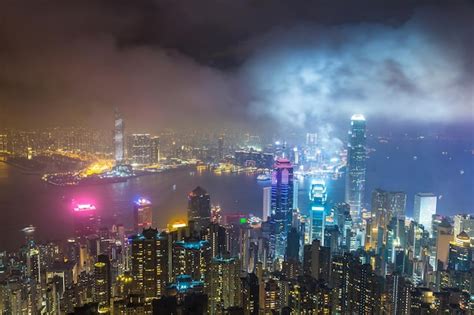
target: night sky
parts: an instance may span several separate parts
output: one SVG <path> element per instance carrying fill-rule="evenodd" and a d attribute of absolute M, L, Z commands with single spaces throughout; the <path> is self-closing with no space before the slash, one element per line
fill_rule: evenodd
<path fill-rule="evenodd" d="M 264 0 L 220 1 L 84 0 L 52 1 L 5 0 L 0 3 L 0 126 L 28 128 L 65 124 L 100 126 L 110 125 L 114 106 L 122 111 L 131 129 L 154 132 L 164 127 L 235 126 L 250 126 L 254 123 L 302 128 L 318 124 L 327 128 L 342 121 L 345 125 L 352 112 L 363 112 L 374 125 L 384 126 L 387 120 L 401 129 L 415 125 L 425 126 L 442 125 L 448 130 L 454 126 L 465 126 L 472 136 L 474 75 L 474 2 L 456 1 L 281 1 Z"/>

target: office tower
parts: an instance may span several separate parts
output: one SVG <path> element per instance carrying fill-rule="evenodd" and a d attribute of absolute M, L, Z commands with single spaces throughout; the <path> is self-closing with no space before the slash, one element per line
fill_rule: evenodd
<path fill-rule="evenodd" d="M 262 220 L 264 222 L 266 222 L 271 215 L 271 194 L 272 188 L 270 187 L 264 187 L 263 190 L 263 201 Z"/>
<path fill-rule="evenodd" d="M 403 219 L 405 216 L 406 194 L 399 192 L 390 192 L 379 189 L 377 189 L 372 192 L 372 205 L 371 209 L 372 215 L 372 224 L 370 232 L 370 244 L 366 244 L 366 248 L 370 248 L 375 249 L 376 253 L 380 253 L 381 249 L 387 244 L 387 227 L 393 218 L 398 218 Z"/>
<path fill-rule="evenodd" d="M 206 228 L 210 223 L 211 210 L 210 195 L 202 188 L 198 185 L 188 196 L 188 220 L 190 223 L 193 222 L 195 231 L 200 231 Z"/>
<path fill-rule="evenodd" d="M 467 234 L 468 234 L 470 238 L 474 238 L 474 215 L 464 214 L 459 214 L 454 216 L 454 235 L 458 235 L 463 231 Z"/>
<path fill-rule="evenodd" d="M 390 210 L 392 216 L 395 216 L 400 219 L 405 219 L 406 213 L 406 204 L 407 196 L 405 192 L 388 192 L 388 204 L 389 212 Z"/>
<path fill-rule="evenodd" d="M 436 214 L 437 200 L 437 196 L 431 193 L 418 193 L 415 195 L 414 206 L 414 220 L 420 224 L 422 224 L 425 230 L 432 234 L 432 216 Z"/>
<path fill-rule="evenodd" d="M 151 164 L 155 164 L 159 163 L 161 159 L 160 142 L 160 137 L 156 136 L 154 136 L 150 138 L 151 148 L 151 153 L 150 162 Z"/>
<path fill-rule="evenodd" d="M 0 153 L 7 153 L 8 151 L 8 138 L 7 134 L 0 134 Z"/>
<path fill-rule="evenodd" d="M 189 275 L 193 281 L 203 281 L 207 289 L 209 282 L 209 266 L 211 262 L 211 247 L 209 242 L 205 240 L 186 239 L 184 240 L 174 242 L 172 249 L 172 271 L 173 269 L 172 278 L 176 279 L 177 276 L 184 275 Z"/>
<path fill-rule="evenodd" d="M 208 314 L 223 314 L 228 308 L 241 306 L 241 291 L 240 268 L 240 264 L 237 258 L 230 257 L 217 257 L 212 259 L 210 270 L 210 281 L 209 306 L 210 306 Z"/>
<path fill-rule="evenodd" d="M 301 240 L 301 236 L 297 228 L 293 227 L 289 230 L 288 237 L 286 252 L 286 259 L 284 260 L 291 261 L 299 261 L 300 244 Z"/>
<path fill-rule="evenodd" d="M 276 159 L 272 176 L 271 206 L 272 220 L 274 224 L 274 238 L 275 258 L 282 259 L 284 258 L 287 242 L 287 235 L 292 223 L 293 197 L 293 168 L 289 160 L 282 158 Z"/>
<path fill-rule="evenodd" d="M 162 295 L 168 279 L 168 242 L 166 233 L 159 233 L 156 229 L 148 228 L 141 233 L 135 235 L 130 238 L 131 248 L 131 268 L 133 277 L 138 289 L 143 293 L 147 302 Z"/>
<path fill-rule="evenodd" d="M 152 149 L 152 140 L 150 134 L 133 134 L 129 136 L 128 147 L 128 158 L 132 164 L 143 165 L 148 165 L 154 163 L 155 159 L 152 154 L 153 150 Z"/>
<path fill-rule="evenodd" d="M 445 270 L 448 265 L 449 247 L 454 238 L 452 225 L 446 220 L 444 220 L 437 226 L 436 251 L 436 255 L 437 261 L 435 267 L 440 266 L 441 270 Z"/>
<path fill-rule="evenodd" d="M 310 239 L 313 240 L 317 239 L 321 241 L 322 244 L 324 244 L 324 232 L 326 217 L 326 198 L 327 200 L 326 187 L 325 182 L 321 180 L 313 180 L 311 184 L 309 196 L 311 209 L 310 213 L 311 219 L 310 223 L 311 237 Z"/>
<path fill-rule="evenodd" d="M 98 260 L 94 265 L 94 299 L 98 304 L 100 312 L 105 312 L 109 311 L 110 306 L 111 292 L 111 278 L 110 261 L 108 255 L 99 255 Z"/>
<path fill-rule="evenodd" d="M 98 219 L 96 215 L 96 209 L 95 205 L 91 204 L 79 204 L 74 207 L 73 219 L 75 234 L 76 237 L 85 237 L 97 233 L 99 224 Z"/>
<path fill-rule="evenodd" d="M 152 227 L 153 220 L 153 216 L 152 205 L 149 199 L 144 198 L 140 198 L 135 201 L 134 208 L 134 229 L 136 233 L 138 233 L 145 229 L 148 229 Z"/>
<path fill-rule="evenodd" d="M 124 123 L 122 118 L 120 114 L 116 108 L 115 113 L 115 118 L 114 139 L 114 151 L 115 161 L 116 165 L 122 164 L 124 160 L 124 152 L 125 148 L 124 143 Z"/>
<path fill-rule="evenodd" d="M 448 265 L 448 269 L 458 271 L 467 272 L 471 269 L 473 246 L 472 248 L 469 236 L 465 232 L 461 232 L 460 234 L 455 237 L 455 240 L 450 242 L 449 249 Z"/>
<path fill-rule="evenodd" d="M 293 182 L 293 209 L 298 209 L 299 205 L 298 201 L 299 193 L 299 184 L 297 180 L 296 180 L 294 181 Z"/>
<path fill-rule="evenodd" d="M 224 157 L 224 137 L 222 136 L 218 138 L 218 146 L 217 151 L 218 159 L 223 159 Z"/>
<path fill-rule="evenodd" d="M 354 221 L 359 221 L 360 217 L 360 212 L 364 205 L 366 166 L 366 122 L 364 116 L 360 114 L 354 114 L 351 119 L 351 127 L 349 131 L 349 135 L 347 155 L 346 181 L 345 196 L 345 202 L 349 204 L 351 208 L 351 215 Z"/>

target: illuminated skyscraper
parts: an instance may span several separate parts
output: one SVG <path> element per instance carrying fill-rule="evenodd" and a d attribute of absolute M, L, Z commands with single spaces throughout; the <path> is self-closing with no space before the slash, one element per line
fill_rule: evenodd
<path fill-rule="evenodd" d="M 271 187 L 264 187 L 263 190 L 263 202 L 262 221 L 265 222 L 266 222 L 271 215 Z"/>
<path fill-rule="evenodd" d="M 289 160 L 282 158 L 276 160 L 272 176 L 271 209 L 273 226 L 274 228 L 275 258 L 283 259 L 284 257 L 287 244 L 287 236 L 292 224 L 293 196 L 293 168 Z"/>
<path fill-rule="evenodd" d="M 74 208 L 73 218 L 74 224 L 74 228 L 76 237 L 85 237 L 92 234 L 96 233 L 98 229 L 98 220 L 96 214 L 96 207 L 92 204 L 77 204 Z"/>
<path fill-rule="evenodd" d="M 366 165 L 366 122 L 364 116 L 360 114 L 354 114 L 351 119 L 351 128 L 349 132 L 349 138 L 347 156 L 346 184 L 345 201 L 350 205 L 352 218 L 357 221 L 360 217 L 360 213 L 363 206 L 365 189 Z"/>
<path fill-rule="evenodd" d="M 147 199 L 143 198 L 139 198 L 135 203 L 134 208 L 134 226 L 135 232 L 140 233 L 143 229 L 147 229 L 151 227 L 153 222 L 153 217 L 152 206 L 151 202 Z"/>
<path fill-rule="evenodd" d="M 173 244 L 172 261 L 172 270 L 173 268 L 172 278 L 175 279 L 181 275 L 187 275 L 191 276 L 192 280 L 199 281 L 203 281 L 206 287 L 209 285 L 209 266 L 211 262 L 211 255 L 212 253 L 210 243 L 205 240 L 188 239 L 181 241 L 177 241 Z"/>
<path fill-rule="evenodd" d="M 211 210 L 210 196 L 207 191 L 202 188 L 198 185 L 188 196 L 188 221 L 194 222 L 195 231 L 199 231 L 206 228 L 210 224 Z"/>
<path fill-rule="evenodd" d="M 210 293 L 209 298 L 210 302 L 210 306 L 208 314 L 223 314 L 229 307 L 236 307 L 241 305 L 241 291 L 240 268 L 239 260 L 235 258 L 217 257 L 212 260 L 210 268 Z"/>
<path fill-rule="evenodd" d="M 133 134 L 129 136 L 128 153 L 128 158 L 132 164 L 144 165 L 148 165 L 153 163 L 152 148 L 152 142 L 150 134 Z"/>
<path fill-rule="evenodd" d="M 316 239 L 320 240 L 323 245 L 324 243 L 324 229 L 325 225 L 326 203 L 327 196 L 326 193 L 326 186 L 324 181 L 320 180 L 314 180 L 311 185 L 310 189 L 310 193 L 309 197 L 311 202 L 311 213 L 310 211 L 311 218 L 310 224 L 311 236 L 311 241 Z"/>
<path fill-rule="evenodd" d="M 153 164 L 159 163 L 161 158 L 160 149 L 160 138 L 157 136 L 153 136 L 155 137 L 151 137 L 151 155 L 150 162 Z"/>
<path fill-rule="evenodd" d="M 164 289 L 168 278 L 168 241 L 166 233 L 161 234 L 155 229 L 145 229 L 142 233 L 135 235 L 130 238 L 131 248 L 132 275 L 137 284 L 139 290 L 143 292 L 147 302 L 151 302 L 151 299 L 160 297 L 164 293 Z"/>
<path fill-rule="evenodd" d="M 431 193 L 418 193 L 415 195 L 414 206 L 414 220 L 420 224 L 422 224 L 425 230 L 432 234 L 432 216 L 436 214 L 437 200 L 437 196 Z"/>
<path fill-rule="evenodd" d="M 473 248 L 471 244 L 469 236 L 465 232 L 461 232 L 460 234 L 456 236 L 454 241 L 450 242 L 449 248 L 448 265 L 448 269 L 458 271 L 464 272 L 468 272 L 471 268 L 472 256 Z"/>
<path fill-rule="evenodd" d="M 474 238 L 474 215 L 460 214 L 454 216 L 454 235 L 458 235 L 459 234 L 463 231 L 467 234 L 468 234 L 470 238 Z"/>
<path fill-rule="evenodd" d="M 118 111 L 119 110 L 115 110 L 115 120 L 114 139 L 115 157 L 115 161 L 117 165 L 123 163 L 124 159 L 124 124 L 123 120 Z"/>
<path fill-rule="evenodd" d="M 108 255 L 99 255 L 98 260 L 94 265 L 94 299 L 99 305 L 99 309 L 103 312 L 108 311 L 110 306 L 111 290 L 111 278 L 110 261 Z"/>

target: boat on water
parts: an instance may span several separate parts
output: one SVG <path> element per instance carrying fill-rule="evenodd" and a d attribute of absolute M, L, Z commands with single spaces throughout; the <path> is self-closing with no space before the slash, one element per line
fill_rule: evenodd
<path fill-rule="evenodd" d="M 270 174 L 261 174 L 257 176 L 257 181 L 262 181 L 260 182 L 266 181 L 270 181 L 271 179 L 271 178 Z"/>

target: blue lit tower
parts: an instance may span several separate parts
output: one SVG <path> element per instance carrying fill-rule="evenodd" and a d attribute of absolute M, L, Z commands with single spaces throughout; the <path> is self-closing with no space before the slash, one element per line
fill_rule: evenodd
<path fill-rule="evenodd" d="M 115 117 L 114 138 L 114 147 L 115 153 L 114 151 L 116 165 L 119 165 L 123 163 L 124 157 L 124 123 L 122 118 L 120 114 L 116 108 L 115 113 Z"/>
<path fill-rule="evenodd" d="M 325 182 L 322 180 L 313 180 L 310 189 L 309 197 L 311 202 L 311 209 L 310 213 L 311 219 L 310 223 L 311 237 L 311 241 L 316 239 L 320 240 L 323 245 L 324 243 L 324 235 L 325 223 L 326 205 L 327 195 Z"/>
<path fill-rule="evenodd" d="M 345 194 L 345 200 L 350 206 L 350 212 L 352 217 L 357 220 L 360 216 L 361 209 L 362 209 L 365 190 L 366 162 L 366 122 L 364 116 L 360 114 L 354 114 L 351 119 L 351 127 L 349 131 L 349 137 L 347 157 L 346 185 Z"/>
<path fill-rule="evenodd" d="M 275 161 L 274 170 L 272 175 L 271 206 L 272 221 L 274 230 L 274 240 L 271 241 L 274 243 L 275 258 L 283 259 L 287 245 L 287 235 L 290 230 L 292 222 L 293 198 L 293 168 L 289 160 L 282 158 L 280 158 Z"/>

